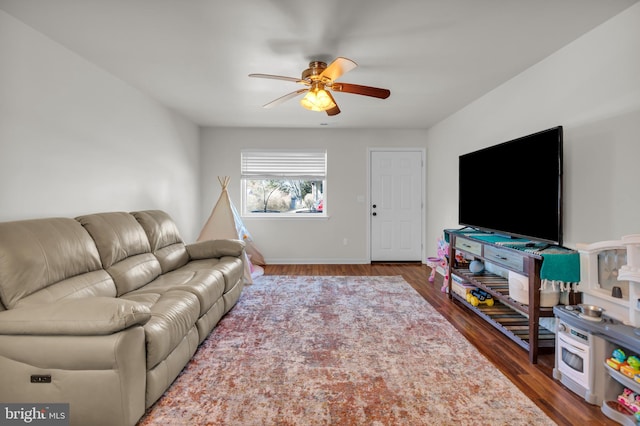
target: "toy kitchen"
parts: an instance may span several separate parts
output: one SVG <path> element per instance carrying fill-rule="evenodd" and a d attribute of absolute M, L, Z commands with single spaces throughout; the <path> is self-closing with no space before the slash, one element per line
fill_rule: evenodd
<path fill-rule="evenodd" d="M 599 405 L 606 416 L 623 425 L 640 425 L 640 234 L 623 236 L 620 240 L 576 245 L 580 256 L 580 270 L 581 276 L 579 288 L 582 293 L 582 303 L 578 305 L 558 305 L 552 308 L 557 319 L 556 332 L 556 353 L 553 377 L 591 404 Z"/>

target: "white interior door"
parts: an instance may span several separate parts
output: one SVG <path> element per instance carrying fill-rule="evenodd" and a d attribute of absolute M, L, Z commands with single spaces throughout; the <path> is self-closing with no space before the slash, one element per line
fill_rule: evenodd
<path fill-rule="evenodd" d="M 371 241 L 371 261 L 422 261 L 422 242 L 423 170 L 422 151 L 415 151 L 371 151 L 370 155 L 371 187 L 370 205 Z"/>

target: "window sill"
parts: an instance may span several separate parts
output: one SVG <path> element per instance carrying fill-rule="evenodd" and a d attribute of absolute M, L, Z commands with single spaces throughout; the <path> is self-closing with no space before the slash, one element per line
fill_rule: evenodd
<path fill-rule="evenodd" d="M 325 214 L 312 213 L 302 213 L 292 214 L 284 213 L 280 214 L 268 213 L 263 214 L 257 213 L 246 215 L 241 216 L 243 220 L 259 219 L 288 220 L 327 220 L 331 217 Z"/>

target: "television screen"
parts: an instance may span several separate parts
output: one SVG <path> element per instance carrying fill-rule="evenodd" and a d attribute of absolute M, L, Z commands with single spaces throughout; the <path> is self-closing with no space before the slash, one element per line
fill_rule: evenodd
<path fill-rule="evenodd" d="M 562 126 L 553 128 L 459 156 L 459 224 L 514 237 L 520 237 L 553 244 L 562 245 L 562 168 L 563 158 L 562 147 L 563 133 Z"/>

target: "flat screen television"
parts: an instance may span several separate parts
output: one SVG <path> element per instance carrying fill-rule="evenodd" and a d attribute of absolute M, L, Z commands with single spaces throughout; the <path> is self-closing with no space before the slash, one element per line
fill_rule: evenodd
<path fill-rule="evenodd" d="M 560 126 L 459 156 L 459 224 L 512 237 L 518 237 L 540 242 L 561 245 L 563 237 L 562 191 L 563 159 L 563 127 Z"/>

